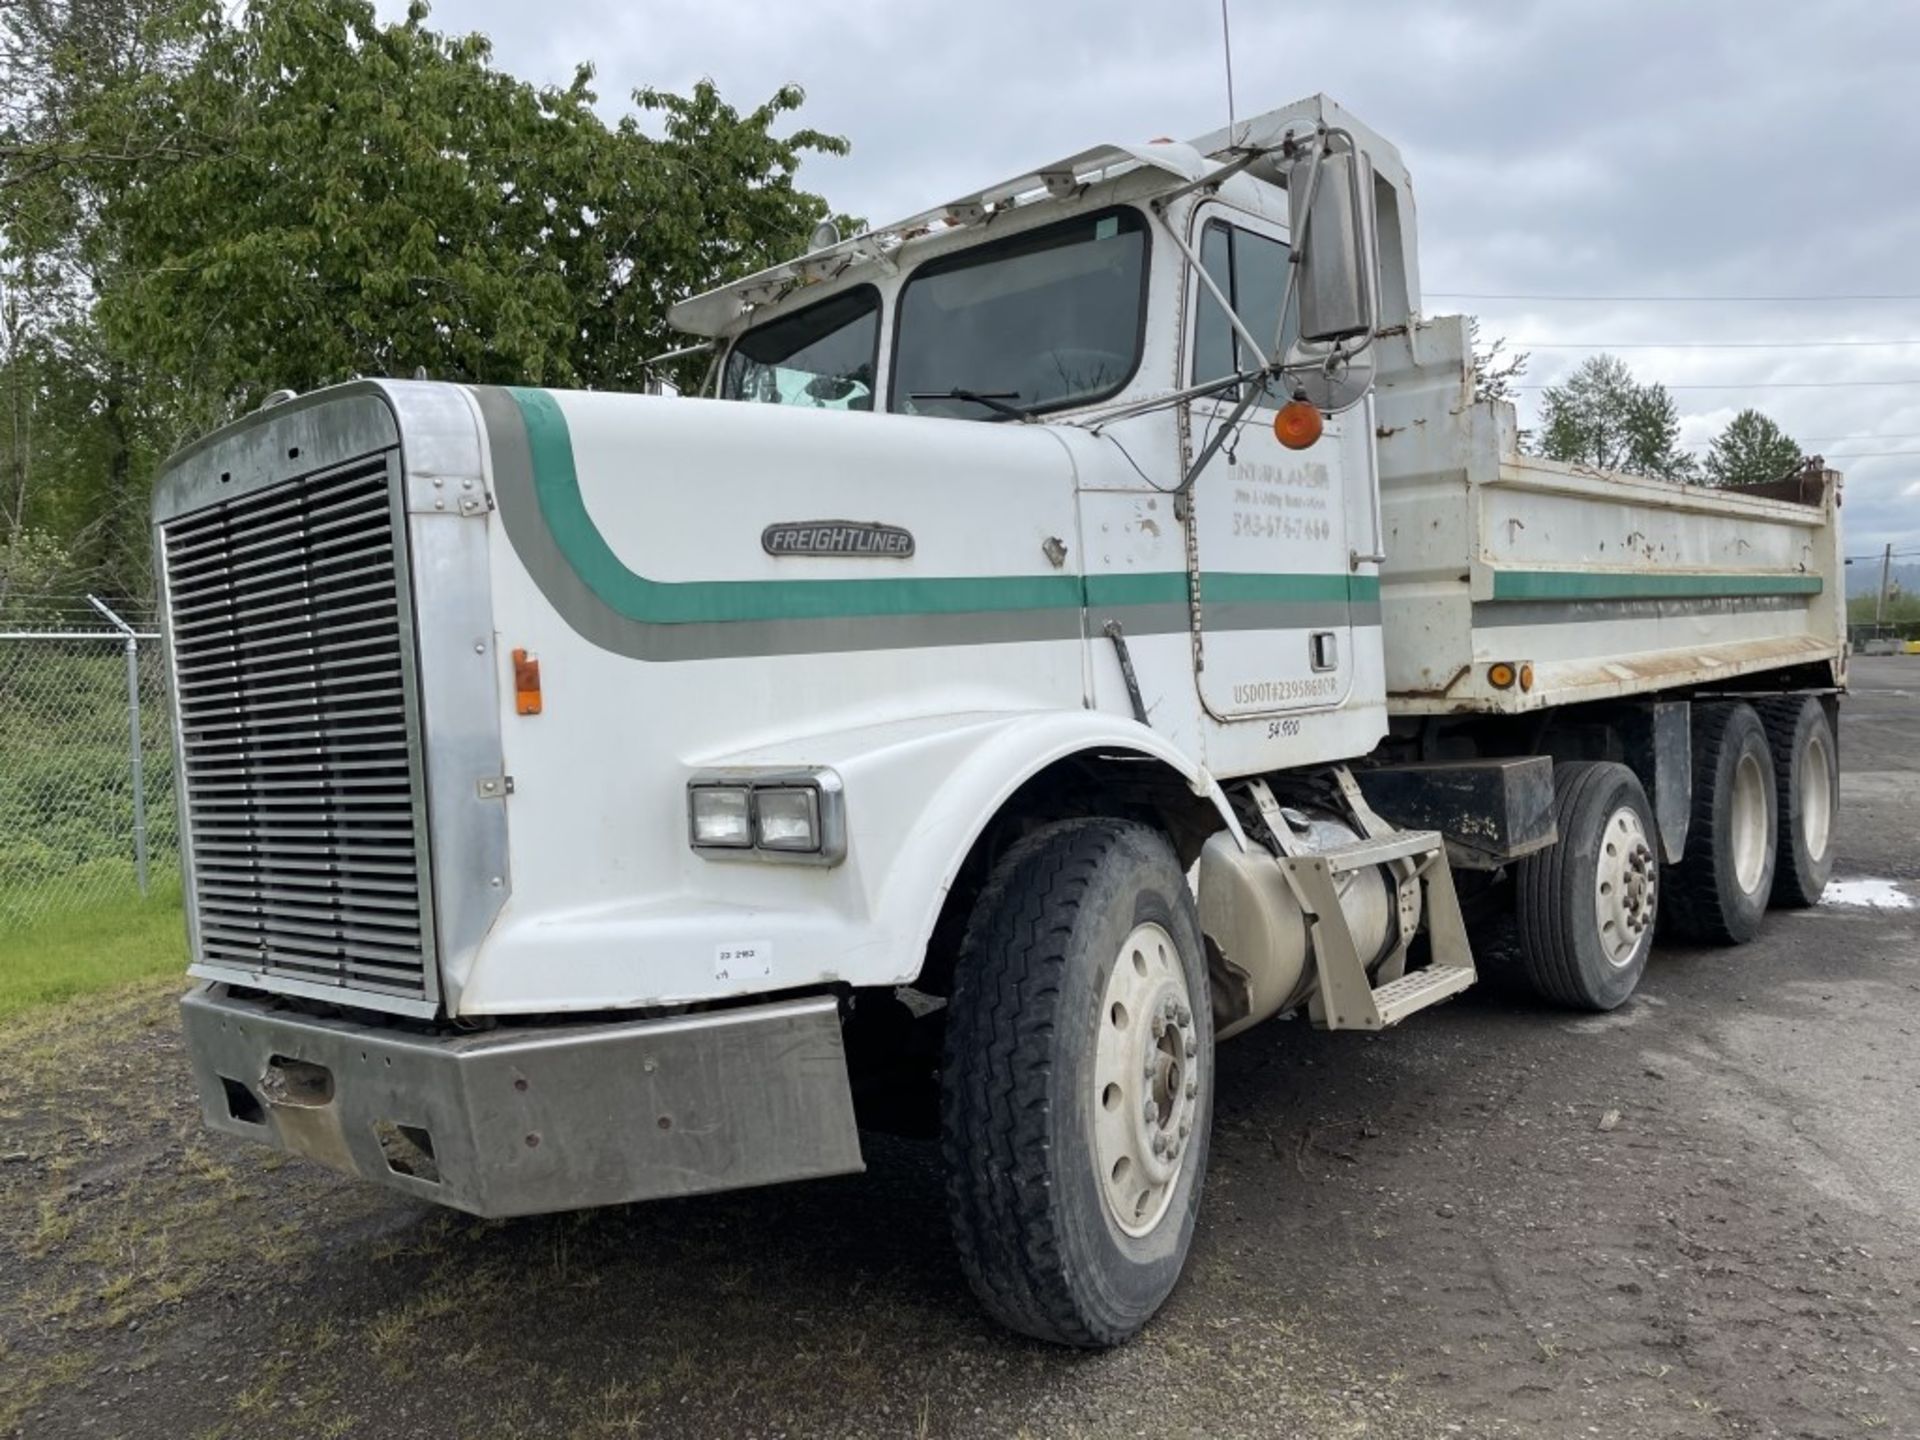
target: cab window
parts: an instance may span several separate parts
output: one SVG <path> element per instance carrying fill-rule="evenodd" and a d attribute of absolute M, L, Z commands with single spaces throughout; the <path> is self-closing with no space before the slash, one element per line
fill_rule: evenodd
<path fill-rule="evenodd" d="M 1204 228 L 1199 258 L 1208 274 L 1231 301 L 1242 322 L 1257 340 L 1267 344 L 1275 333 L 1286 286 L 1290 252 L 1287 244 L 1214 219 Z M 1201 285 L 1197 305 L 1193 382 L 1199 384 L 1259 366 L 1264 357 L 1250 355 L 1215 298 Z M 1290 307 L 1282 343 L 1283 354 L 1297 339 L 1297 307 Z M 1270 387 L 1258 403 L 1279 406 L 1285 398 Z"/>
<path fill-rule="evenodd" d="M 879 338 L 880 296 L 872 286 L 861 286 L 745 331 L 729 352 L 720 387 L 721 398 L 818 408 L 864 411 L 872 410 Z"/>
<path fill-rule="evenodd" d="M 904 413 L 1002 421 L 1106 398 L 1124 387 L 1139 364 L 1146 293 L 1148 242 L 1144 218 L 1133 210 L 1121 207 L 1041 227 L 927 262 L 912 273 L 900 294 L 889 408 Z"/>

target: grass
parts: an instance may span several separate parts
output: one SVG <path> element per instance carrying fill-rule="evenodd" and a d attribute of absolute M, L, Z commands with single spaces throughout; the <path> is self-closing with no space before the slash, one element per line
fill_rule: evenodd
<path fill-rule="evenodd" d="M 166 974 L 183 975 L 187 961 L 184 924 L 178 887 L 174 884 L 144 900 L 134 897 L 97 904 L 38 919 L 29 924 L 0 927 L 0 1020 L 37 1005 L 55 1002 Z"/>

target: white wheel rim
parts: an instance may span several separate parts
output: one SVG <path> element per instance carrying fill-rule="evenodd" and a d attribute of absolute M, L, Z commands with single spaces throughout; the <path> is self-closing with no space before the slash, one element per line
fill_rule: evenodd
<path fill-rule="evenodd" d="M 1750 751 L 1739 756 L 1733 780 L 1730 813 L 1735 881 L 1743 894 L 1753 894 L 1758 890 L 1765 863 L 1768 837 L 1767 788 L 1770 782 L 1758 757 Z"/>
<path fill-rule="evenodd" d="M 1620 969 L 1630 964 L 1643 939 L 1653 925 L 1657 903 L 1657 865 L 1639 812 L 1631 805 L 1621 805 L 1610 815 L 1602 832 L 1596 869 L 1596 924 L 1603 953 L 1610 965 Z"/>
<path fill-rule="evenodd" d="M 1150 922 L 1136 927 L 1122 946 L 1110 971 L 1098 1014 L 1092 1101 L 1095 1159 L 1108 1212 L 1119 1228 L 1131 1236 L 1145 1236 L 1161 1221 L 1170 1206 L 1192 1136 L 1200 1081 L 1197 1023 L 1176 945 L 1164 927 Z"/>
<path fill-rule="evenodd" d="M 1808 737 L 1801 759 L 1801 786 L 1800 809 L 1803 842 L 1809 859 L 1817 861 L 1824 857 L 1830 840 L 1834 808 L 1831 760 L 1824 735 L 1817 730 Z"/>

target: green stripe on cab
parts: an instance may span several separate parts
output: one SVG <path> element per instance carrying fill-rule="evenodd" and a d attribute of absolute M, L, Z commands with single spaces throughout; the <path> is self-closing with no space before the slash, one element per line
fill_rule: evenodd
<path fill-rule="evenodd" d="M 622 561 L 595 523 L 584 501 L 565 414 L 553 394 L 540 389 L 472 387 L 488 425 L 497 504 L 507 535 L 529 576 L 574 629 L 600 647 L 637 659 L 660 661 L 1082 639 L 1084 614 L 1124 619 L 1129 634 L 1179 633 L 1190 623 L 1186 572 L 717 581 L 660 581 L 635 572 Z M 1209 629 L 1269 630 L 1379 623 L 1380 581 L 1371 575 L 1203 572 L 1200 596 Z"/>

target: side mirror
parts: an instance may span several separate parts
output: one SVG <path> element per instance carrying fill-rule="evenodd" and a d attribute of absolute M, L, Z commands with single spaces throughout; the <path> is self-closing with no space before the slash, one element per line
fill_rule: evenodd
<path fill-rule="evenodd" d="M 1377 312 L 1371 168 L 1364 154 L 1348 149 L 1320 152 L 1317 178 L 1299 174 L 1288 187 L 1291 235 L 1299 254 L 1298 293 L 1301 341 L 1327 343 L 1367 336 L 1373 329 Z"/>

